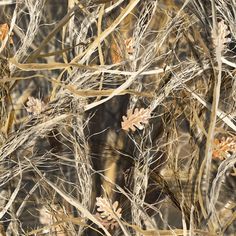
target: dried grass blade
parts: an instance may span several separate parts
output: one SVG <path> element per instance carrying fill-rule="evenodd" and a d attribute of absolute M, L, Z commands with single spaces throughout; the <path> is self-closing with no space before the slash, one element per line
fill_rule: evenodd
<path fill-rule="evenodd" d="M 12 59 L 9 59 L 9 62 L 16 66 L 18 68 L 24 71 L 32 71 L 49 70 L 64 69 L 70 67 L 76 67 L 82 69 L 91 70 L 93 71 L 98 69 L 95 67 L 90 66 L 82 65 L 75 63 L 55 63 L 57 62 L 51 63 L 28 63 L 24 64 L 18 63 L 14 58 L 10 58 Z"/>
<path fill-rule="evenodd" d="M 41 173 L 37 167 L 33 166 L 33 167 L 35 170 L 43 180 L 59 194 L 63 199 L 76 208 L 86 217 L 89 219 L 101 228 L 107 236 L 111 236 L 111 235 L 107 230 L 92 214 L 77 201 L 77 200 L 70 196 L 66 193 L 60 189 L 53 183 L 49 180 L 44 177 L 42 173 Z"/>
<path fill-rule="evenodd" d="M 79 63 L 83 64 L 90 56 L 99 45 L 107 36 L 113 32 L 113 31 L 122 21 L 134 8 L 140 1 L 141 0 L 131 0 L 129 4 L 127 6 L 116 19 L 111 25 L 111 26 L 100 34 L 89 47 L 87 50 L 73 59 L 72 62 L 76 62 L 79 61 Z"/>
<path fill-rule="evenodd" d="M 19 191 L 21 186 L 22 177 L 22 173 L 20 173 L 20 178 L 17 185 L 10 198 L 6 205 L 4 206 L 0 213 L 0 219 L 2 219 L 2 218 L 6 213 L 13 203 L 14 202 Z"/>
<path fill-rule="evenodd" d="M 62 29 L 62 28 L 71 18 L 74 14 L 74 11 L 78 9 L 80 7 L 77 5 L 71 9 L 59 22 L 52 31 L 43 41 L 36 51 L 33 53 L 31 55 L 28 59 L 27 61 L 29 62 L 34 60 L 40 53 L 47 44 L 54 36 L 58 32 Z"/>
<path fill-rule="evenodd" d="M 147 65 L 140 69 L 139 71 L 135 72 L 133 76 L 132 76 L 125 82 L 112 92 L 112 93 L 109 97 L 99 100 L 101 101 L 94 102 L 86 106 L 85 105 L 85 109 L 86 111 L 91 109 L 109 100 L 115 96 L 119 95 L 121 92 L 128 88 L 137 77 L 140 74 L 150 65 L 148 63 Z"/>

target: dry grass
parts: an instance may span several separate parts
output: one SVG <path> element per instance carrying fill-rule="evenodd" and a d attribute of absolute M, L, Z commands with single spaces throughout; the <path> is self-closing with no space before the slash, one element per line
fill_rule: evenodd
<path fill-rule="evenodd" d="M 64 0 L 56 2 L 51 0 L 29 0 L 15 1 L 0 2 L 0 194 L 0 235 L 87 235 L 91 236 L 102 235 L 185 235 L 234 235 L 236 230 L 236 86 L 235 74 L 236 0 L 214 1 L 195 0 L 189 1 L 160 0 L 144 1 L 137 0 L 91 1 Z"/>

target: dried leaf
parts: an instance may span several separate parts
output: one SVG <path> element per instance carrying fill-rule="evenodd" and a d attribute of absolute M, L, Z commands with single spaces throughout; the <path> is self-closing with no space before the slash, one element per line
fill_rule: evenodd
<path fill-rule="evenodd" d="M 113 63 L 116 64 L 121 62 L 122 60 L 121 52 L 117 44 L 115 42 L 111 44 L 111 58 Z"/>
<path fill-rule="evenodd" d="M 99 213 L 96 213 L 95 217 L 99 220 L 99 221 L 107 230 L 111 229 L 112 230 L 116 228 L 117 226 L 118 228 L 118 222 L 115 220 L 114 219 L 110 220 L 105 219 L 101 217 Z"/>
<path fill-rule="evenodd" d="M 0 27 L 0 41 L 2 41 L 6 38 L 9 31 L 9 27 L 8 24 L 4 23 L 6 24 L 1 24 Z"/>
<path fill-rule="evenodd" d="M 140 131 L 141 130 L 144 128 L 144 124 L 147 124 L 149 120 L 151 117 L 151 113 L 150 109 L 146 109 L 142 108 L 140 110 L 136 108 L 133 113 L 131 108 L 127 112 L 127 116 L 123 116 L 123 122 L 121 122 L 122 129 L 125 130 L 129 131 L 130 128 L 133 131 L 135 131 L 137 127 Z"/>
<path fill-rule="evenodd" d="M 118 208 L 118 203 L 117 201 L 112 204 L 105 198 L 101 197 L 97 197 L 96 200 L 96 205 L 98 206 L 97 211 L 100 212 L 101 217 L 103 218 L 107 218 L 109 220 L 119 218 L 121 218 L 121 208 Z"/>
<path fill-rule="evenodd" d="M 212 154 L 212 158 L 214 159 L 223 160 L 229 156 L 231 152 L 232 153 L 235 153 L 236 151 L 236 138 L 226 137 L 228 138 L 223 137 L 221 140 L 217 139 L 214 140 L 214 148 Z"/>
<path fill-rule="evenodd" d="M 97 211 L 98 212 L 96 215 L 97 219 L 101 222 L 104 227 L 108 229 L 112 229 L 118 226 L 117 219 L 118 218 L 120 219 L 122 215 L 121 214 L 122 209 L 118 207 L 119 203 L 116 201 L 112 204 L 105 198 L 101 197 L 97 197 L 96 200 L 96 205 L 98 206 Z"/>
<path fill-rule="evenodd" d="M 134 40 L 132 37 L 125 40 L 125 42 L 126 50 L 128 54 L 133 54 L 134 52 Z"/>
<path fill-rule="evenodd" d="M 45 107 L 45 103 L 42 101 L 36 98 L 30 97 L 29 96 L 28 101 L 26 104 L 27 106 L 26 108 L 27 112 L 32 113 L 34 115 L 38 115 L 42 112 Z"/>
<path fill-rule="evenodd" d="M 112 61 L 114 64 L 119 63 L 122 61 L 122 55 L 121 50 L 117 44 L 116 42 L 115 42 L 111 44 L 111 55 Z M 134 51 L 134 41 L 132 37 L 130 38 L 129 38 L 125 40 L 124 41 L 126 52 L 130 55 L 132 55 Z"/>
<path fill-rule="evenodd" d="M 0 24 L 0 42 L 4 40 L 7 36 L 9 32 L 9 27 L 7 23 L 3 24 Z M 12 45 L 13 43 L 12 37 L 9 37 L 9 41 Z"/>

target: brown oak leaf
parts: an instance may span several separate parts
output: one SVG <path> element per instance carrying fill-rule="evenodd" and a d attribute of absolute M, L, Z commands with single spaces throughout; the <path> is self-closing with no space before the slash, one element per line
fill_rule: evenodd
<path fill-rule="evenodd" d="M 137 108 L 136 108 L 133 113 L 132 109 L 129 109 L 127 112 L 127 116 L 123 116 L 123 122 L 121 122 L 122 129 L 128 131 L 129 131 L 130 128 L 133 131 L 137 130 L 136 129 L 137 127 L 140 131 L 141 130 L 144 128 L 144 124 L 147 124 L 149 120 L 151 117 L 151 111 L 150 109 L 146 109 L 142 108 L 140 110 Z"/>

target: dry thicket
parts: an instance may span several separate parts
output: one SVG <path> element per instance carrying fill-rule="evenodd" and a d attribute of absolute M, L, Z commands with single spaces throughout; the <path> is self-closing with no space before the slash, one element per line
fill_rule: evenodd
<path fill-rule="evenodd" d="M 144 0 L 0 0 L 0 235 L 126 235 L 236 235 L 236 109 L 235 50 L 236 42 L 236 0 L 230 0 Z"/>

